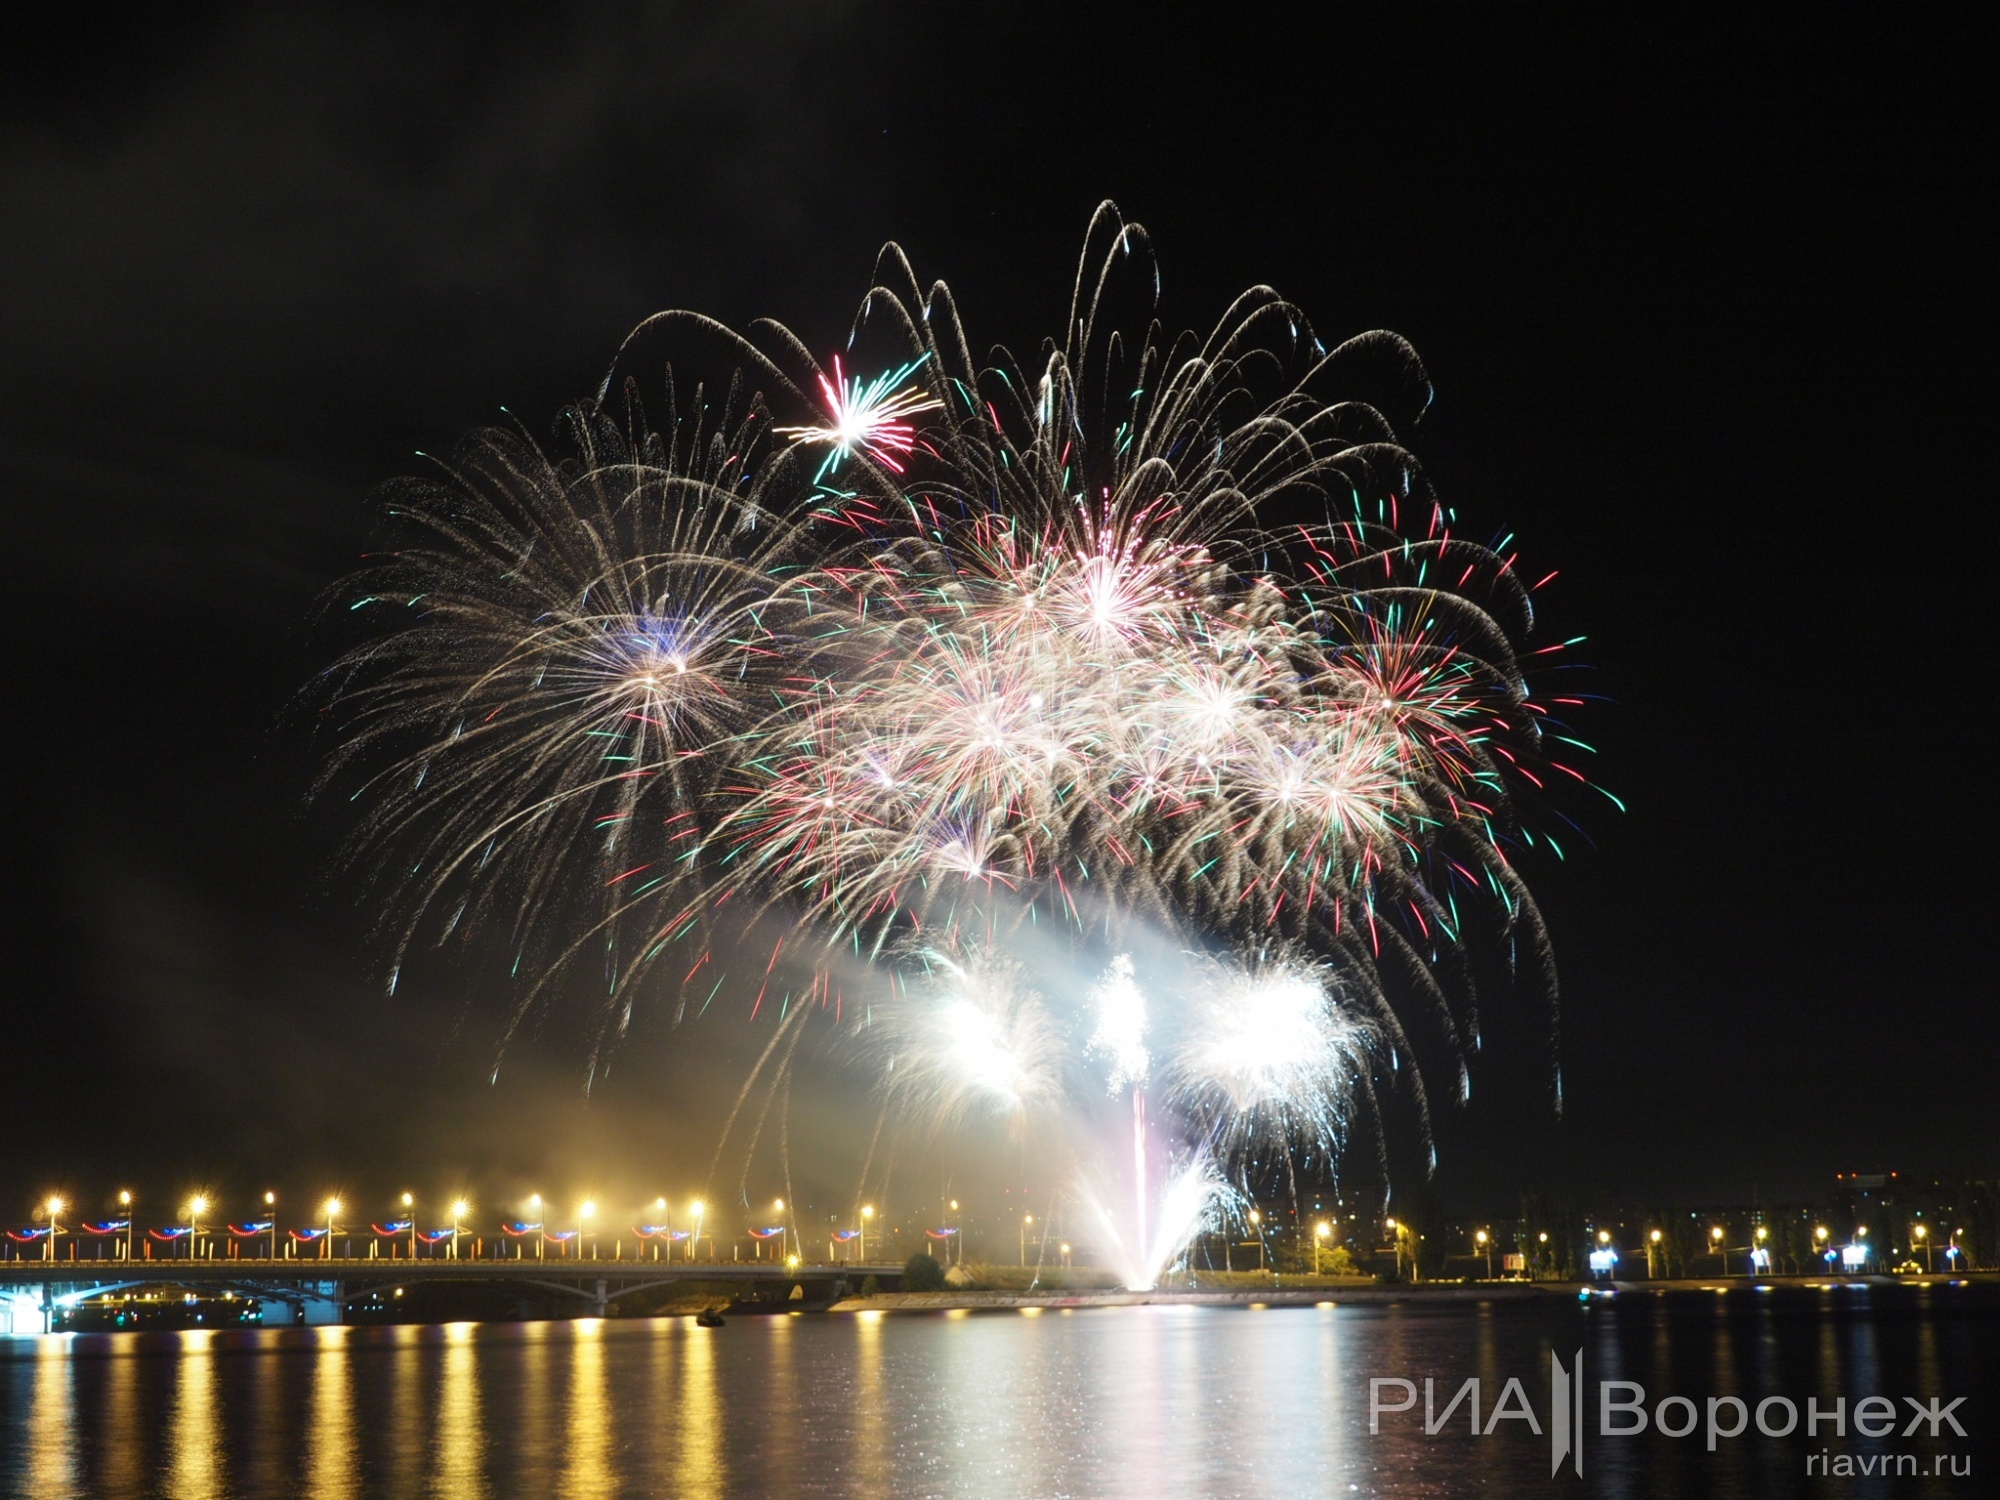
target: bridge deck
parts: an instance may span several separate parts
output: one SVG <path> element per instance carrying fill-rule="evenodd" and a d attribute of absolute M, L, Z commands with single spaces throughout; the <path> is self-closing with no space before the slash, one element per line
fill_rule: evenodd
<path fill-rule="evenodd" d="M 900 1276 L 900 1264 L 810 1263 L 791 1269 L 773 1262 L 655 1262 L 632 1260 L 442 1259 L 389 1260 L 359 1258 L 255 1258 L 179 1261 L 0 1261 L 0 1291 L 48 1286 L 79 1287 L 100 1284 L 166 1284 L 190 1288 L 272 1282 L 372 1281 L 405 1284 L 430 1281 L 557 1282 L 659 1285 L 676 1281 L 817 1281 Z"/>

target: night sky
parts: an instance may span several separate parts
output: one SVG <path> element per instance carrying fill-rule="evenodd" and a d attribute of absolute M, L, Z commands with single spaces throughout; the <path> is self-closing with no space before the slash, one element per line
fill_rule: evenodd
<path fill-rule="evenodd" d="M 1387 326 L 1415 342 L 1439 395 L 1406 440 L 1471 533 L 1518 532 L 1549 640 L 1585 634 L 1598 777 L 1630 805 L 1574 804 L 1595 842 L 1527 862 L 1562 968 L 1565 1119 L 1548 1115 L 1539 1011 L 1491 994 L 1470 1107 L 1440 1119 L 1441 1192 L 1464 1206 L 1508 1205 L 1519 1188 L 1625 1197 L 1805 1195 L 1841 1169 L 2000 1173 L 1992 995 L 1994 758 L 1987 732 L 1996 318 L 1991 43 L 1969 8 L 1917 23 L 1892 8 L 1778 25 L 1727 18 L 1458 26 L 1441 7 L 1207 7 L 1200 23 L 1164 23 L 1168 7 L 933 6 L 811 4 L 570 11 L 530 21 L 481 7 L 238 7 L 112 27 L 50 12 L 0 54 L 0 492 L 5 494 L 7 784 L 0 1220 L 60 1184 L 92 1206 L 111 1188 L 320 1191 L 602 1182 L 697 1187 L 744 1058 L 769 1035 L 737 1009 L 675 1032 L 656 1005 L 587 1099 L 581 1034 L 558 1015 L 492 1071 L 500 1001 L 448 966 L 388 997 L 367 889 L 336 862 L 347 812 L 306 801 L 319 750 L 285 710 L 330 654 L 311 609 L 368 545 L 371 490 L 510 411 L 537 434 L 596 384 L 627 329 L 661 307 L 781 319 L 824 352 L 839 347 L 884 239 L 953 285 L 976 341 L 1028 350 L 1059 327 L 1088 214 L 1108 196 L 1156 239 L 1168 322 L 1206 328 L 1240 287 L 1266 281 L 1303 306 L 1327 339 Z M 868 1109 L 830 1072 L 790 1127 L 865 1133 Z"/>

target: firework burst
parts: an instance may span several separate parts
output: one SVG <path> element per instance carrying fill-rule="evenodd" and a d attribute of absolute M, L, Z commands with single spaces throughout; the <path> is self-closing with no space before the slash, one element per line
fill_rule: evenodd
<path fill-rule="evenodd" d="M 1383 1060 L 1442 1062 L 1461 1094 L 1476 1030 L 1465 947 L 1487 929 L 1551 1003 L 1555 986 L 1539 916 L 1517 871 L 1515 797 L 1582 774 L 1557 757 L 1574 744 L 1532 692 L 1517 655 L 1534 617 L 1510 549 L 1465 538 L 1395 434 L 1429 402 L 1428 377 L 1406 342 L 1379 332 L 1327 349 L 1299 310 L 1266 288 L 1245 293 L 1207 336 L 1163 334 L 1147 238 L 1105 206 L 1088 236 L 1064 339 L 1026 367 L 1002 353 L 979 363 L 943 284 L 925 290 L 892 246 L 855 330 L 876 376 L 822 371 L 798 339 L 770 324 L 752 342 L 690 314 L 661 314 L 628 339 L 596 405 L 573 414 L 563 461 L 515 434 L 489 434 L 438 483 L 393 497 L 391 509 L 417 537 L 362 575 L 358 602 L 402 621 L 343 660 L 333 696 L 347 731 L 335 768 L 368 771 L 364 840 L 415 871 L 407 934 L 503 921 L 546 974 L 601 954 L 614 1033 L 662 954 L 700 948 L 720 920 L 780 912 L 820 951 L 895 977 L 874 1021 L 890 1105 L 934 1125 L 1056 1109 L 1086 1057 L 1141 1119 L 1155 1031 L 1163 1101 L 1206 1155 L 1174 1169 L 1199 1184 L 1215 1164 L 1288 1141 L 1336 1158 L 1353 1110 L 1374 1108 Z M 1075 967 L 1142 928 L 1200 957 L 1198 998 L 1148 1000 L 1127 960 L 1092 991 L 1001 957 L 1022 929 L 1068 931 Z M 699 342 L 706 352 L 668 366 L 666 421 L 605 408 L 652 337 Z M 1427 1134 L 1423 1067 L 1393 1070 Z M 685 383 L 721 350 L 726 384 Z"/>
<path fill-rule="evenodd" d="M 923 361 L 908 363 L 867 381 L 843 376 L 839 356 L 834 357 L 832 378 L 822 373 L 816 378 L 827 408 L 826 422 L 777 429 L 777 435 L 807 445 L 823 447 L 828 451 L 813 479 L 816 485 L 839 470 L 846 460 L 861 452 L 897 474 L 904 469 L 898 458 L 907 456 L 916 444 L 916 430 L 909 419 L 940 408 L 943 403 L 909 382 Z"/>

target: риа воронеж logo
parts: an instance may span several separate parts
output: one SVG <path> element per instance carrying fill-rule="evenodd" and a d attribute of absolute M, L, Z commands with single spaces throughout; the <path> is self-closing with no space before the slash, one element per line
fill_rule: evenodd
<path fill-rule="evenodd" d="M 1851 1405 L 1843 1395 L 1827 1403 L 1810 1396 L 1803 1406 L 1786 1396 L 1768 1396 L 1753 1404 L 1737 1396 L 1709 1396 L 1700 1407 L 1692 1398 L 1670 1395 L 1652 1403 L 1642 1382 L 1615 1379 L 1598 1381 L 1598 1419 L 1595 1438 L 1629 1438 L 1651 1431 L 1676 1440 L 1702 1432 L 1709 1452 L 1721 1442 L 1754 1433 L 1771 1438 L 1789 1437 L 1803 1428 L 1805 1436 L 1847 1438 L 1850 1426 L 1860 1437 L 1879 1438 L 1893 1435 L 1902 1421 L 1896 1402 L 1887 1396 L 1864 1396 Z M 1422 1381 L 1424 1435 L 1443 1433 L 1456 1417 L 1465 1422 L 1472 1436 L 1493 1435 L 1502 1422 L 1516 1422 L 1550 1442 L 1552 1476 L 1560 1473 L 1566 1460 L 1577 1477 L 1583 1474 L 1587 1400 L 1581 1347 L 1568 1365 L 1551 1352 L 1546 1431 L 1519 1377 L 1508 1378 L 1482 1419 L 1482 1379 L 1469 1377 L 1438 1407 L 1440 1393 L 1431 1377 Z M 1966 1398 L 1902 1399 L 1911 1414 L 1900 1435 L 1938 1437 L 1947 1428 L 1959 1437 L 1968 1436 L 1954 1413 Z M 1399 1376 L 1370 1379 L 1369 1432 L 1380 1434 L 1383 1415 L 1413 1411 L 1420 1395 L 1417 1381 Z"/>

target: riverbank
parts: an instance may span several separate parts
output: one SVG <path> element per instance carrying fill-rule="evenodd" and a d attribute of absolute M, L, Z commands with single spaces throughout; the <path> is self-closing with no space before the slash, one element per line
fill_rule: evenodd
<path fill-rule="evenodd" d="M 1554 1283 L 1471 1286 L 1414 1287 L 1382 1284 L 1367 1278 L 1309 1280 L 1302 1278 L 1285 1285 L 1254 1288 L 1229 1288 L 1027 1292 L 962 1290 L 928 1293 L 889 1293 L 840 1299 L 825 1309 L 831 1312 L 923 1312 L 969 1310 L 1032 1310 L 1171 1305 L 1256 1308 L 1430 1301 L 1439 1302 L 1526 1298 L 1553 1294 L 1574 1296 L 1574 1287 Z"/>
<path fill-rule="evenodd" d="M 1024 1311 L 1157 1305 L 1176 1305 L 1250 1308 L 1411 1304 L 1463 1304 L 1575 1299 L 1595 1295 L 1631 1296 L 1852 1288 L 1952 1288 L 2000 1282 L 2000 1273 L 1982 1272 L 1949 1277 L 1921 1276 L 1705 1278 L 1604 1283 L 1495 1281 L 1489 1282 L 1384 1283 L 1372 1278 L 1288 1278 L 1280 1285 L 1187 1288 L 1019 1291 L 966 1289 L 924 1293 L 888 1293 L 841 1298 L 823 1309 L 834 1313 L 1010 1310 Z"/>

